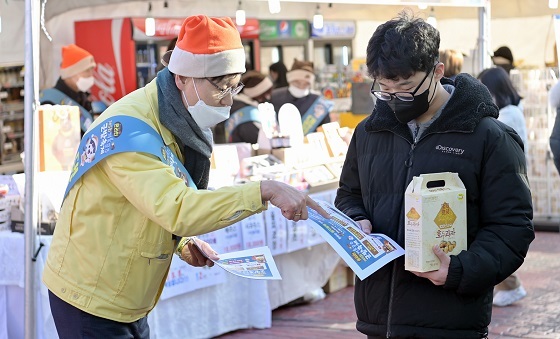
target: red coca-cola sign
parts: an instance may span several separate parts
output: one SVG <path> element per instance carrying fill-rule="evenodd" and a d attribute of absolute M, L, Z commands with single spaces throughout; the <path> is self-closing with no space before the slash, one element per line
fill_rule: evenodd
<path fill-rule="evenodd" d="M 247 18 L 246 21 L 245 25 L 241 26 L 236 26 L 239 32 L 242 39 L 258 39 L 260 31 L 259 26 L 259 20 L 254 18 Z M 235 19 L 233 19 L 234 21 L 235 23 Z"/>
<path fill-rule="evenodd" d="M 132 24 L 130 19 L 114 19 L 98 20 L 75 22 L 75 36 L 76 44 L 90 52 L 94 56 L 97 66 L 94 75 L 95 83 L 91 91 L 94 99 L 102 101 L 108 106 L 127 94 L 136 89 L 136 79 L 135 43 L 132 37 Z"/>
<path fill-rule="evenodd" d="M 172 39 L 178 36 L 184 19 L 164 18 L 154 18 L 155 26 L 155 34 L 152 36 L 156 38 L 168 39 Z M 132 21 L 134 28 L 140 30 L 144 35 L 146 31 L 145 24 L 145 18 L 132 18 Z"/>

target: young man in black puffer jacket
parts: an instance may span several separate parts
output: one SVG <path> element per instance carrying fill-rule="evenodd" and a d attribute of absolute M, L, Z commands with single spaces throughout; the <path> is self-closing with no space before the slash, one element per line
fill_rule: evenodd
<path fill-rule="evenodd" d="M 450 257 L 436 246 L 433 250 L 441 262 L 440 270 L 423 273 L 404 271 L 404 257 L 400 257 L 362 281 L 357 279 L 355 289 L 355 305 L 358 319 L 356 328 L 370 338 L 483 338 L 487 336 L 491 316 L 493 287 L 520 267 L 534 238 L 531 197 L 521 139 L 512 129 L 497 120 L 498 110 L 485 86 L 467 74 L 459 74 L 454 82 L 443 77 L 444 65 L 438 61 L 439 32 L 423 20 L 404 12 L 400 16 L 378 27 L 369 42 L 367 50 L 367 68 L 374 81 L 373 94 L 379 99 L 370 117 L 358 125 L 352 139 L 343 169 L 335 205 L 359 223 L 364 231 L 384 233 L 404 246 L 404 192 L 412 177 L 427 173 L 457 172 L 467 189 L 467 235 L 468 249 Z"/>

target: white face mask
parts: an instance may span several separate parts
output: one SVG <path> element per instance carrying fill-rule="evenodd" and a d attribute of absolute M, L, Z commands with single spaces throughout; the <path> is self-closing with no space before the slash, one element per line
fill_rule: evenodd
<path fill-rule="evenodd" d="M 301 98 L 306 96 L 309 95 L 310 91 L 310 89 L 309 88 L 305 89 L 301 89 L 292 85 L 289 85 L 288 90 L 291 95 L 297 98 Z"/>
<path fill-rule="evenodd" d="M 81 92 L 88 92 L 94 84 L 94 77 L 92 76 L 90 77 L 85 77 L 87 78 L 81 77 L 78 79 L 76 84 L 78 88 Z"/>
<path fill-rule="evenodd" d="M 186 97 L 185 93 L 181 91 L 184 99 L 187 104 L 187 108 L 193 118 L 199 127 L 203 130 L 207 129 L 216 125 L 219 123 L 228 119 L 230 115 L 231 106 L 222 106 L 218 107 L 214 106 L 210 106 L 200 99 L 196 86 L 193 78 L 193 83 L 198 100 L 194 106 L 190 106 Z"/>

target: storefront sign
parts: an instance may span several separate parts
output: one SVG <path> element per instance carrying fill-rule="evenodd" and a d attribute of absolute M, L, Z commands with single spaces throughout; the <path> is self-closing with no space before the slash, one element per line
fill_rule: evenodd
<path fill-rule="evenodd" d="M 356 31 L 356 25 L 354 21 L 325 21 L 323 28 L 319 29 L 312 27 L 311 36 L 314 38 L 326 38 L 333 39 L 331 38 L 340 39 L 351 39 L 355 37 Z"/>
<path fill-rule="evenodd" d="M 258 39 L 260 30 L 259 25 L 259 20 L 254 18 L 247 18 L 246 21 L 245 25 L 241 26 L 236 26 L 239 32 L 242 39 Z"/>
<path fill-rule="evenodd" d="M 129 18 L 109 19 L 74 22 L 76 44 L 88 51 L 94 56 L 97 66 L 94 72 L 95 84 L 91 90 L 93 100 L 103 102 L 108 106 L 137 88 L 136 77 L 135 52 L 135 44 L 132 38 L 132 24 Z"/>
<path fill-rule="evenodd" d="M 264 40 L 296 39 L 304 40 L 309 38 L 309 22 L 306 20 L 282 20 L 278 21 L 272 20 L 261 20 L 259 23 L 260 28 L 259 39 Z"/>
<path fill-rule="evenodd" d="M 160 38 L 171 39 L 177 37 L 180 31 L 184 19 L 179 19 L 155 18 L 155 33 L 153 37 Z M 132 18 L 132 21 L 135 28 L 139 30 L 145 35 L 145 18 Z M 135 40 L 139 40 L 138 36 Z"/>

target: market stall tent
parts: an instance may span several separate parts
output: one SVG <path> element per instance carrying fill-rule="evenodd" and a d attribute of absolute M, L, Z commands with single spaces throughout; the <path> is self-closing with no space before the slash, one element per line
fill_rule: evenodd
<path fill-rule="evenodd" d="M 554 33 L 551 27 L 552 15 L 558 13 L 558 10 L 548 9 L 548 0 L 491 0 L 491 18 L 490 47 L 491 52 L 501 45 L 507 45 L 514 51 L 514 56 L 526 65 L 540 67 L 553 60 Z M 149 1 L 103 0 L 81 1 L 46 1 L 44 19 L 47 30 L 53 38 L 52 43 L 43 37 L 41 44 L 42 49 L 40 83 L 41 88 L 52 85 L 60 60 L 60 47 L 73 42 L 73 22 L 77 20 L 88 20 L 104 18 L 143 17 L 147 15 Z M 357 32 L 354 49 L 359 54 L 364 54 L 367 41 L 378 24 L 396 15 L 403 6 L 395 5 L 378 5 L 389 1 L 370 1 L 371 5 L 360 5 L 344 4 L 334 1 L 331 8 L 325 2 L 319 6 L 325 20 L 355 20 L 357 24 Z M 459 49 L 468 54 L 476 47 L 479 32 L 477 7 L 453 7 L 437 6 L 438 1 L 424 1 L 424 3 L 435 3 L 434 13 L 438 21 L 438 28 L 442 35 L 441 47 Z M 0 39 L 0 67 L 24 64 L 24 12 L 25 2 L 20 0 L 0 1 L 0 16 L 2 20 Z M 212 15 L 234 15 L 239 2 L 231 0 L 167 0 L 168 8 L 163 8 L 164 0 L 154 0 L 152 4 L 152 12 L 155 17 L 184 17 L 191 14 L 200 13 Z M 246 0 L 242 3 L 248 17 L 263 19 L 311 19 L 316 9 L 316 3 L 295 3 L 282 1 L 282 11 L 275 15 L 269 13 L 266 0 Z M 427 17 L 431 8 L 419 10 L 417 6 L 410 7 Z M 207 6 L 209 1 L 217 5 Z"/>
<path fill-rule="evenodd" d="M 26 195 L 25 207 L 26 259 L 25 338 L 33 338 L 35 333 L 34 304 L 34 267 L 32 258 L 38 246 L 35 235 L 37 220 L 36 212 L 38 203 L 33 190 L 34 180 L 34 119 L 38 96 L 39 84 L 43 87 L 51 87 L 58 72 L 61 46 L 74 42 L 73 35 L 73 21 L 125 17 L 144 17 L 148 15 L 148 1 L 91 0 L 87 1 L 74 0 L 43 2 L 46 10 L 41 18 L 41 2 L 37 0 L 0 2 L 0 14 L 3 18 L 4 29 L 0 36 L 0 64 L 17 63 L 20 52 L 25 65 L 25 151 Z M 492 47 L 503 44 L 511 46 L 518 57 L 541 66 L 548 57 L 546 50 L 551 49 L 550 27 L 551 17 L 555 12 L 547 8 L 547 0 L 495 0 L 491 2 L 486 0 L 487 8 L 492 10 L 493 38 L 500 36 Z M 479 8 L 436 7 L 439 24 L 438 28 L 442 33 L 442 48 L 475 49 L 488 42 L 488 36 L 480 36 L 481 31 L 487 33 L 479 23 L 480 13 Z M 388 1 L 378 1 L 368 6 L 360 5 L 342 4 L 338 1 L 324 2 L 323 14 L 326 19 L 351 19 L 357 21 L 357 34 L 354 44 L 354 51 L 364 51 L 370 35 L 379 24 L 393 17 L 402 9 L 403 5 L 382 5 Z M 208 0 L 173 0 L 164 2 L 169 6 L 163 7 L 164 1 L 152 1 L 152 16 L 171 17 L 184 17 L 194 14 L 205 14 L 213 16 L 233 15 L 238 5 L 236 1 L 226 0 L 212 0 L 212 6 L 208 6 Z M 261 19 L 292 19 L 311 18 L 315 12 L 316 3 L 282 2 L 282 13 L 276 16 L 269 13 L 266 1 L 243 1 L 247 15 Z M 40 33 L 40 23 L 44 24 L 45 31 L 52 36 L 52 42 L 46 39 L 46 34 Z M 439 4 L 426 1 L 419 1 L 434 7 Z M 24 13 L 25 25 L 17 13 Z M 482 54 L 482 59 L 488 59 L 489 55 Z M 335 3 L 331 8 L 329 2 Z"/>

